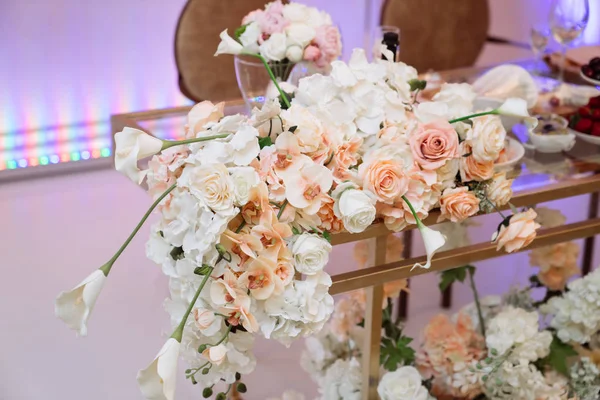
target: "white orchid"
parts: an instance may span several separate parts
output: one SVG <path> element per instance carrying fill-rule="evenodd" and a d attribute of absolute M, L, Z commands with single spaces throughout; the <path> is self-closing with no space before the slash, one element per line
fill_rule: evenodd
<path fill-rule="evenodd" d="M 100 270 L 96 270 L 79 284 L 69 291 L 61 292 L 57 297 L 55 303 L 55 313 L 57 317 L 61 319 L 72 329 L 76 330 L 79 336 L 87 336 L 87 321 L 95 305 L 98 296 L 102 289 L 106 279 L 104 272 Z"/>
<path fill-rule="evenodd" d="M 180 345 L 180 341 L 174 338 L 169 338 L 150 365 L 144 369 L 138 372 L 137 379 L 140 390 L 145 398 L 149 400 L 173 400 L 175 397 L 175 393 L 177 377 L 177 366 L 179 355 Z"/>
<path fill-rule="evenodd" d="M 123 131 L 115 133 L 115 142 L 116 146 L 115 157 L 115 169 L 123 173 L 139 185 L 145 177 L 146 172 L 140 171 L 137 165 L 137 161 L 160 152 L 163 145 L 163 141 L 148 134 L 140 130 L 126 127 Z"/>

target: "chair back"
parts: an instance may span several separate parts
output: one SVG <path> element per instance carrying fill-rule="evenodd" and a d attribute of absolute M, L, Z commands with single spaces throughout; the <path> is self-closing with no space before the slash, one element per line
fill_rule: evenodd
<path fill-rule="evenodd" d="M 196 102 L 209 99 L 213 101 L 229 100 L 241 97 L 236 80 L 233 56 L 225 55 L 213 57 L 220 41 L 219 35 L 226 27 L 232 37 L 235 29 L 240 26 L 243 17 L 251 11 L 264 7 L 266 0 L 189 0 L 185 6 L 180 16 L 175 35 L 175 59 L 179 75 L 179 86 L 182 93 L 187 97 Z"/>
<path fill-rule="evenodd" d="M 444 70 L 470 66 L 474 64 L 486 41 L 489 25 L 489 7 L 488 0 L 385 0 L 382 10 L 381 25 L 392 25 L 400 28 L 400 60 L 415 67 L 420 73 L 429 70 Z"/>

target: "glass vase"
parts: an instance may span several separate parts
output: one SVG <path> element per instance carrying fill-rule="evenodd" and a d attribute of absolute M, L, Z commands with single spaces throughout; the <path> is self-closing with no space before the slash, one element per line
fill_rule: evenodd
<path fill-rule="evenodd" d="M 235 55 L 234 59 L 236 75 L 238 86 L 250 112 L 255 107 L 261 107 L 267 98 L 278 95 L 275 87 L 271 80 L 267 71 L 262 62 L 255 57 Z M 269 65 L 274 75 L 278 82 L 286 82 L 292 85 L 297 86 L 300 79 L 313 74 L 317 72 L 313 65 L 308 63 L 274 62 L 270 62 Z"/>

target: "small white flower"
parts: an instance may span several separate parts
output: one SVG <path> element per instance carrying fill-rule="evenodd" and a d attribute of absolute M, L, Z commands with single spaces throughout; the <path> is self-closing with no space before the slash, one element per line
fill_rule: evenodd
<path fill-rule="evenodd" d="M 260 45 L 260 53 L 263 57 L 269 61 L 280 61 L 284 59 L 286 55 L 287 45 L 286 35 L 283 33 L 274 33 L 265 41 Z"/>
<path fill-rule="evenodd" d="M 331 244 L 326 240 L 315 234 L 304 233 L 294 237 L 290 247 L 293 255 L 295 269 L 300 272 L 307 275 L 313 275 L 323 270 L 329 259 L 329 254 L 332 250 Z"/>
<path fill-rule="evenodd" d="M 419 264 L 421 263 L 416 263 L 413 268 L 419 267 L 429 269 L 431 265 L 431 260 L 437 250 L 444 246 L 446 239 L 442 233 L 429 228 L 417 220 L 417 226 L 420 232 L 423 239 L 427 257 L 427 261 L 425 265 Z"/>
<path fill-rule="evenodd" d="M 177 365 L 179 356 L 180 342 L 173 338 L 169 338 L 163 346 L 151 364 L 146 368 L 138 372 L 137 379 L 140 390 L 145 398 L 149 400 L 174 400 L 177 377 Z"/>
<path fill-rule="evenodd" d="M 162 149 L 163 141 L 148 134 L 140 130 L 126 127 L 123 131 L 115 133 L 115 142 L 116 146 L 115 155 L 115 168 L 126 175 L 133 181 L 140 184 L 144 178 L 146 173 L 139 170 L 137 166 L 137 161 L 146 157 L 159 153 Z"/>
<path fill-rule="evenodd" d="M 447 83 L 442 85 L 441 90 L 433 98 L 434 101 L 444 103 L 448 106 L 448 115 L 453 118 L 465 116 L 472 112 L 473 102 L 476 96 L 477 96 L 470 84 L 464 83 Z"/>
<path fill-rule="evenodd" d="M 286 27 L 286 31 L 288 43 L 288 45 L 295 45 L 304 48 L 315 38 L 316 32 L 314 28 L 309 25 L 302 23 L 292 23 Z"/>
<path fill-rule="evenodd" d="M 224 361 L 228 351 L 228 349 L 226 345 L 222 343 L 216 346 L 211 346 L 207 348 L 203 351 L 202 355 L 206 358 L 212 363 L 216 365 L 220 365 Z"/>
<path fill-rule="evenodd" d="M 259 25 L 256 21 L 246 26 L 244 33 L 240 35 L 239 39 L 243 47 L 245 52 L 255 54 L 257 54 L 259 50 L 258 40 L 262 33 Z"/>
<path fill-rule="evenodd" d="M 257 129 L 250 125 L 243 125 L 240 130 L 235 133 L 229 143 L 232 149 L 233 163 L 238 166 L 245 166 L 249 165 L 251 161 L 255 159 L 260 151 L 260 147 L 258 141 L 258 137 L 259 133 Z"/>
<path fill-rule="evenodd" d="M 429 394 L 427 390 L 422 384 L 422 378 L 417 369 L 411 366 L 403 366 L 392 372 L 385 373 L 379 383 L 377 390 L 381 400 L 425 400 L 429 399 Z"/>
<path fill-rule="evenodd" d="M 87 321 L 93 309 L 99 294 L 105 282 L 106 278 L 105 274 L 100 270 L 96 270 L 79 284 L 70 291 L 62 292 L 57 296 L 55 303 L 55 315 L 66 323 L 72 329 L 76 330 L 79 336 L 87 336 Z"/>
<path fill-rule="evenodd" d="M 285 4 L 282 11 L 283 17 L 287 20 L 291 22 L 305 23 L 309 23 L 311 15 L 310 14 L 310 9 L 306 5 L 294 2 L 294 3 Z"/>
<path fill-rule="evenodd" d="M 229 36 L 226 28 L 220 35 L 221 41 L 218 46 L 217 52 L 213 55 L 217 56 L 221 54 L 229 54 L 236 55 L 241 54 L 243 50 L 243 46 L 238 42 Z"/>
<path fill-rule="evenodd" d="M 235 167 L 229 168 L 232 178 L 233 183 L 234 203 L 237 206 L 243 206 L 248 202 L 251 190 L 258 185 L 260 179 L 255 169 L 251 167 Z"/>
<path fill-rule="evenodd" d="M 286 57 L 290 62 L 295 63 L 302 61 L 303 55 L 303 48 L 297 45 L 292 45 L 287 48 L 286 53 Z"/>
<path fill-rule="evenodd" d="M 347 231 L 351 233 L 358 233 L 363 231 L 373 223 L 376 215 L 375 200 L 373 196 L 369 196 L 368 192 L 351 188 L 338 193 L 335 190 L 332 195 L 335 200 L 334 207 L 334 212 L 337 217 L 341 219 Z M 340 184 L 336 190 L 341 186 Z"/>

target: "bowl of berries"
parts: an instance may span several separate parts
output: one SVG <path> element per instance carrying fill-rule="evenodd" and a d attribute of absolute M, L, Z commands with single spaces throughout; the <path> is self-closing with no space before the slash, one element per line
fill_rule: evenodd
<path fill-rule="evenodd" d="M 580 75 L 584 80 L 593 85 L 600 86 L 600 57 L 596 57 L 591 59 L 589 63 L 581 67 Z"/>
<path fill-rule="evenodd" d="M 573 130 L 577 137 L 586 142 L 598 145 L 600 145 L 600 96 L 597 96 L 590 99 L 587 105 L 578 109 L 577 112 L 570 116 L 569 123 L 569 127 Z"/>

